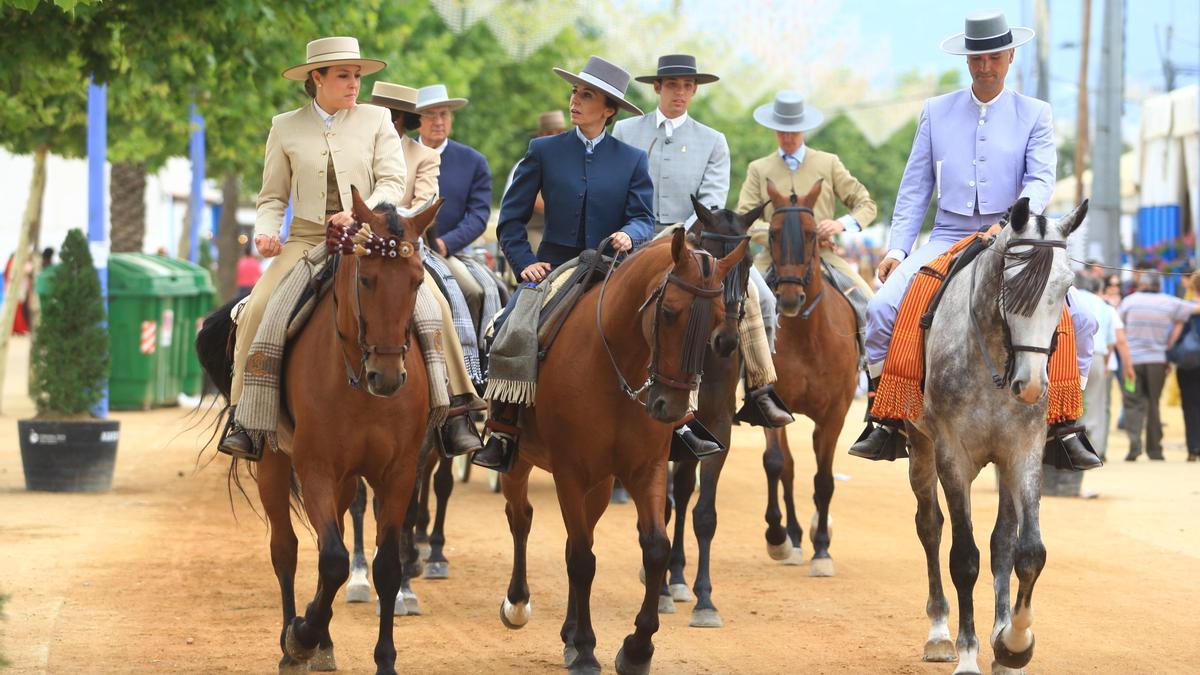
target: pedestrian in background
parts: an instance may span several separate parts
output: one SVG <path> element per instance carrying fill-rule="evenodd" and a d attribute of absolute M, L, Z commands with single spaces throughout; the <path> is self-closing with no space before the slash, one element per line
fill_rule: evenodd
<path fill-rule="evenodd" d="M 239 259 L 236 270 L 236 283 L 237 287 L 236 298 L 239 300 L 249 295 L 253 287 L 263 273 L 261 261 L 254 253 L 251 244 L 247 243 L 243 249 L 242 255 Z"/>
<path fill-rule="evenodd" d="M 1187 462 L 1200 462 L 1200 368 L 1185 368 L 1181 366 L 1176 369 L 1176 377 L 1180 391 L 1188 453 Z M 1200 333 L 1200 318 L 1194 315 L 1189 317 L 1178 339 L 1183 340 L 1189 332 Z M 1193 298 L 1200 297 L 1200 272 L 1194 272 L 1189 280 L 1189 287 Z"/>
<path fill-rule="evenodd" d="M 1130 360 L 1124 326 L 1116 309 L 1099 296 L 1102 278 L 1086 272 L 1076 274 L 1075 286 L 1082 291 L 1076 296 L 1085 309 L 1093 314 L 1098 324 L 1093 346 L 1094 356 L 1084 390 L 1084 413 L 1082 422 L 1097 454 L 1102 460 L 1106 458 L 1107 438 L 1110 427 L 1109 398 L 1112 383 L 1109 370 L 1109 357 L 1115 353 L 1120 355 L 1124 376 L 1131 379 L 1135 376 Z"/>

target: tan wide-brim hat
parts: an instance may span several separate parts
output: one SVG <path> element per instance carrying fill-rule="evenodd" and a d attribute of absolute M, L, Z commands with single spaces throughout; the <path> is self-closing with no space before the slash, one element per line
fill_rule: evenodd
<path fill-rule="evenodd" d="M 565 131 L 567 126 L 564 114 L 561 110 L 556 110 L 539 114 L 538 119 L 538 129 L 529 132 L 530 136 L 535 136 L 547 131 Z"/>
<path fill-rule="evenodd" d="M 361 57 L 358 41 L 353 37 L 325 37 L 307 43 L 307 57 L 305 63 L 288 68 L 281 74 L 284 78 L 296 81 L 305 81 L 311 71 L 321 68 L 342 65 L 356 65 L 361 67 L 360 75 L 368 75 L 378 72 L 387 66 L 385 62 L 374 59 L 365 59 Z"/>
<path fill-rule="evenodd" d="M 369 103 L 404 112 L 415 113 L 418 96 L 418 89 L 398 84 L 378 81 L 374 85 Z"/>

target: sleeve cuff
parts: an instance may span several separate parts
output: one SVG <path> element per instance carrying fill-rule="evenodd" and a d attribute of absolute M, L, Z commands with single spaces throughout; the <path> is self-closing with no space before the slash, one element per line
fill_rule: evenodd
<path fill-rule="evenodd" d="M 906 259 L 907 255 L 905 252 L 899 249 L 891 249 L 885 256 L 885 258 L 891 258 L 901 262 Z"/>
<path fill-rule="evenodd" d="M 850 214 L 846 214 L 836 220 L 841 223 L 842 223 L 846 231 L 861 232 L 862 228 L 858 221 Z"/>

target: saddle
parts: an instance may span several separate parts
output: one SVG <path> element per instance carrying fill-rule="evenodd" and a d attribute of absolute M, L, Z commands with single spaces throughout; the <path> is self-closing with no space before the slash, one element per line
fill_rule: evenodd
<path fill-rule="evenodd" d="M 612 258 L 601 254 L 592 248 L 581 253 L 575 266 L 566 271 L 567 275 L 565 281 L 554 280 L 551 284 L 551 297 L 544 303 L 539 317 L 537 334 L 538 348 L 538 362 L 544 360 L 566 320 L 585 293 L 595 285 L 604 279 L 607 269 L 613 262 Z"/>

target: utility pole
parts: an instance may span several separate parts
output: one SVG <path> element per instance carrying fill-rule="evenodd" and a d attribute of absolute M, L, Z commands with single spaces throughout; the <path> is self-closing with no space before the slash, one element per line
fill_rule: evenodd
<path fill-rule="evenodd" d="M 1050 81 L 1049 68 L 1050 46 L 1050 24 L 1048 0 L 1034 0 L 1036 42 L 1037 84 L 1036 97 L 1041 100 L 1049 102 L 1050 98 L 1049 89 Z"/>
<path fill-rule="evenodd" d="M 1165 91 L 1169 93 L 1175 89 L 1176 68 L 1171 58 L 1171 46 L 1173 35 L 1173 24 L 1168 23 L 1165 29 L 1165 49 L 1163 44 L 1158 44 L 1160 61 L 1161 60 L 1164 77 Z M 1158 34 L 1156 29 L 1156 43 L 1158 43 Z"/>
<path fill-rule="evenodd" d="M 1081 203 L 1084 197 L 1084 173 L 1087 166 L 1088 141 L 1089 137 L 1088 79 L 1091 15 L 1091 0 L 1082 0 L 1082 32 L 1080 50 L 1080 61 L 1077 108 L 1076 150 L 1075 154 L 1074 171 L 1076 181 L 1075 204 Z"/>
<path fill-rule="evenodd" d="M 1121 123 L 1123 109 L 1125 0 L 1104 0 L 1104 12 L 1100 54 L 1100 70 L 1098 84 L 1095 147 L 1094 151 L 1092 199 L 1088 217 L 1088 229 L 1090 240 L 1100 244 L 1103 262 L 1108 265 L 1119 265 L 1121 254 L 1120 229 L 1121 214 L 1120 161 L 1122 144 Z"/>

